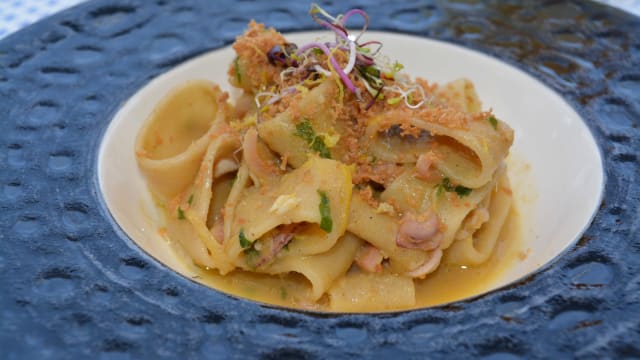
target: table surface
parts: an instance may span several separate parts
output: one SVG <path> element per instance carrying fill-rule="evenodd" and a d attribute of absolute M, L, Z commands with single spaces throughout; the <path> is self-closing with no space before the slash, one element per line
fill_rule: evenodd
<path fill-rule="evenodd" d="M 78 4 L 86 0 L 1 0 L 0 9 L 0 39 L 47 16 Z M 617 7 L 634 14 L 640 17 L 640 0 L 597 0 L 600 2 Z"/>

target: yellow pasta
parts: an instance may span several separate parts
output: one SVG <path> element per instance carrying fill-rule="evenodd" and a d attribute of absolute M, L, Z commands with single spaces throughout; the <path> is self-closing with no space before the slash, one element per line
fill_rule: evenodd
<path fill-rule="evenodd" d="M 136 143 L 136 158 L 151 191 L 165 211 L 167 237 L 182 248 L 188 260 L 214 279 L 230 279 L 219 287 L 238 294 L 246 294 L 247 285 L 264 291 L 264 297 L 251 293 L 250 297 L 278 304 L 332 311 L 382 311 L 412 308 L 423 302 L 415 289 L 436 275 L 442 266 L 477 266 L 489 261 L 494 251 L 512 203 L 504 161 L 513 140 L 513 130 L 489 111 L 484 111 L 472 82 L 462 78 L 440 86 L 407 76 L 399 63 L 386 62 L 375 47 L 337 30 L 335 43 L 291 44 L 278 32 L 251 21 L 248 30 L 232 45 L 237 55 L 229 67 L 229 83 L 242 91 L 235 103 L 216 84 L 195 80 L 175 89 L 162 100 L 140 130 Z M 349 17 L 365 14 L 357 9 L 335 19 L 314 4 L 310 13 L 319 22 L 327 21 L 342 30 Z M 264 290 L 279 283 L 281 298 L 273 297 L 278 291 Z"/>
<path fill-rule="evenodd" d="M 512 195 L 509 189 L 508 177 L 503 173 L 499 179 L 498 184 L 492 189 L 491 194 L 487 195 L 488 200 L 484 207 L 475 208 L 472 216 L 468 216 L 458 231 L 456 238 L 448 252 L 448 259 L 452 262 L 467 265 L 479 265 L 486 261 L 491 255 L 495 247 L 498 236 L 505 222 L 508 215 L 512 199 Z M 485 219 L 485 222 L 479 224 L 477 223 Z M 483 215 L 477 214 L 485 214 L 482 220 Z"/>
<path fill-rule="evenodd" d="M 296 233 L 296 241 L 291 244 L 290 250 L 301 256 L 316 254 L 328 251 L 343 234 L 347 225 L 349 207 L 352 187 L 350 173 L 346 166 L 335 160 L 312 158 L 302 166 L 282 176 L 279 182 L 272 187 L 268 185 L 246 189 L 243 197 L 238 200 L 235 208 L 236 216 L 232 219 L 233 229 L 230 237 L 224 240 L 226 254 L 233 257 L 240 256 L 238 266 L 249 267 L 255 264 L 246 263 L 246 248 L 238 240 L 241 232 L 248 241 L 257 241 L 259 246 L 262 239 L 271 237 L 265 235 L 279 226 L 295 224 L 299 224 Z M 321 198 L 320 193 L 325 193 L 329 204 L 328 208 L 332 215 L 332 229 L 321 229 L 322 217 L 318 209 Z"/>
<path fill-rule="evenodd" d="M 192 183 L 203 156 L 213 135 L 220 130 L 218 126 L 224 123 L 227 113 L 227 105 L 221 97 L 223 92 L 217 86 L 205 81 L 194 81 L 174 90 L 155 110 L 150 119 L 146 121 L 139 133 L 136 142 L 136 158 L 140 167 L 147 179 L 149 187 L 155 195 L 167 199 L 177 194 Z"/>
<path fill-rule="evenodd" d="M 325 252 L 309 256 L 299 256 L 285 250 L 281 258 L 277 261 L 268 269 L 268 273 L 275 274 L 294 272 L 302 274 L 309 280 L 312 286 L 312 300 L 316 301 L 330 289 L 335 281 L 345 275 L 351 266 L 357 250 L 363 241 L 349 233 L 345 233 L 344 237 L 339 240 L 332 248 Z"/>
<path fill-rule="evenodd" d="M 388 274 L 377 275 L 366 273 L 351 273 L 340 279 L 330 291 L 331 299 L 331 309 L 338 311 L 349 311 L 353 312 L 366 311 L 380 311 L 400 309 L 410 307 L 414 305 L 415 291 L 411 278 Z"/>

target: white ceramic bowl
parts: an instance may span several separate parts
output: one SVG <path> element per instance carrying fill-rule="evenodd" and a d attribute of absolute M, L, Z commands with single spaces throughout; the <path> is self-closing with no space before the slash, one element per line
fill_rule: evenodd
<path fill-rule="evenodd" d="M 529 75 L 490 56 L 448 43 L 398 34 L 367 32 L 367 38 L 383 41 L 385 55 L 402 62 L 408 74 L 425 78 L 432 82 L 446 82 L 463 76 L 473 81 L 485 108 L 491 107 L 497 116 L 511 125 L 516 133 L 509 161 L 509 170 L 516 202 L 522 217 L 522 241 L 528 256 L 504 273 L 487 291 L 509 284 L 547 264 L 574 244 L 590 223 L 601 201 L 604 179 L 601 156 L 593 136 L 578 114 L 557 94 Z M 98 166 L 99 185 L 106 204 L 114 219 L 131 239 L 151 255 L 183 275 L 191 276 L 190 270 L 180 262 L 167 244 L 158 236 L 156 223 L 158 216 L 134 157 L 134 140 L 142 124 L 159 101 L 175 86 L 192 79 L 208 79 L 228 90 L 226 69 L 235 56 L 231 48 L 223 48 L 192 59 L 160 76 L 138 91 L 116 114 L 106 132 L 99 151 Z M 299 44 L 314 40 L 327 33 L 307 32 L 286 35 L 288 39 Z"/>

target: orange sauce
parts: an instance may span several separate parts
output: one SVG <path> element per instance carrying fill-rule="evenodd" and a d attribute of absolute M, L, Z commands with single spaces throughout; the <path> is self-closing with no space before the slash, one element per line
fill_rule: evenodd
<path fill-rule="evenodd" d="M 512 206 L 505 224 L 499 236 L 493 252 L 487 261 L 480 265 L 471 267 L 442 263 L 436 271 L 423 280 L 415 281 L 416 291 L 416 307 L 419 308 L 443 304 L 479 295 L 486 292 L 494 287 L 503 275 L 518 262 L 522 247 L 522 238 L 520 228 L 520 216 L 516 207 Z M 446 262 L 446 250 L 444 259 Z"/>
<path fill-rule="evenodd" d="M 416 302 L 414 308 L 421 308 L 449 303 L 482 294 L 495 287 L 502 275 L 512 267 L 519 258 L 522 248 L 520 225 L 520 216 L 517 208 L 513 206 L 496 244 L 493 254 L 486 262 L 479 266 L 465 267 L 446 263 L 446 250 L 443 262 L 437 270 L 422 280 L 415 280 Z M 273 276 L 236 270 L 222 277 L 217 271 L 193 267 L 196 274 L 194 280 L 231 295 L 277 306 L 324 311 L 329 311 L 328 300 L 325 296 L 317 303 L 309 300 L 310 284 L 303 276 L 296 274 L 281 276 Z"/>

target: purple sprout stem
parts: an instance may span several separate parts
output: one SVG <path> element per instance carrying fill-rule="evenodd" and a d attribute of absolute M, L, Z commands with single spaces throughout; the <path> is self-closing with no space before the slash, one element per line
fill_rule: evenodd
<path fill-rule="evenodd" d="M 318 20 L 317 22 L 322 26 L 326 28 L 335 32 L 336 36 L 338 36 L 346 41 L 349 41 L 347 31 L 343 28 L 332 24 L 324 20 Z"/>
<path fill-rule="evenodd" d="M 334 69 L 342 81 L 347 87 L 351 92 L 356 93 L 356 88 L 347 75 L 342 69 L 336 60 L 332 55 L 328 47 L 324 44 L 317 42 L 312 42 L 305 45 L 298 49 L 297 54 L 298 56 L 310 49 L 315 48 L 319 48 L 329 59 Z"/>
<path fill-rule="evenodd" d="M 365 23 L 362 29 L 362 30 L 355 40 L 357 41 L 367 29 L 368 28 L 369 18 L 366 12 L 360 9 L 353 9 L 348 11 L 344 14 L 340 20 L 341 21 L 344 28 L 346 29 L 346 24 L 349 18 L 354 15 L 359 15 L 363 17 L 365 21 Z"/>

